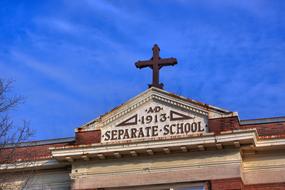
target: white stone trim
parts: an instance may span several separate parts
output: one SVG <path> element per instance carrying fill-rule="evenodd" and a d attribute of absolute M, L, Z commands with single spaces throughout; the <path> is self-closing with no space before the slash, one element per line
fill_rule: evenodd
<path fill-rule="evenodd" d="M 71 146 L 67 147 L 63 147 L 51 148 L 53 157 L 61 159 L 67 157 L 80 157 L 87 154 L 92 155 L 109 153 L 118 152 L 128 152 L 128 155 L 132 151 L 137 151 L 150 149 L 169 148 L 189 146 L 196 146 L 203 145 L 205 146 L 210 145 L 214 145 L 218 143 L 228 143 L 238 141 L 252 141 L 252 144 L 254 144 L 257 135 L 256 130 L 245 130 L 247 131 L 239 130 L 241 131 L 236 131 L 232 133 L 226 134 L 217 135 L 217 136 L 213 134 L 196 137 L 181 138 L 165 140 L 160 140 L 141 142 L 135 142 L 127 144 L 95 144 L 88 146 L 79 147 L 77 146 L 75 147 Z"/>
<path fill-rule="evenodd" d="M 24 169 L 39 168 L 45 168 L 58 167 L 65 166 L 66 164 L 58 162 L 58 161 L 54 159 L 50 159 L 48 160 L 31 161 L 25 162 L 20 162 L 5 164 L 1 164 L 0 167 L 0 173 L 1 171 L 5 172 L 7 170 L 19 170 Z"/>
<path fill-rule="evenodd" d="M 278 146 L 285 145 L 285 140 L 284 138 L 282 139 L 271 139 L 261 140 L 257 141 L 256 146 L 257 147 L 267 147 Z"/>
<path fill-rule="evenodd" d="M 216 136 L 217 141 L 218 143 L 231 142 L 243 140 L 249 139 L 249 134 L 245 132 L 256 132 L 254 133 L 256 134 L 251 136 L 255 144 L 257 141 L 257 134 L 255 129 L 248 129 L 246 130 L 240 130 L 228 131 L 228 133 L 222 133 L 222 135 L 220 135 Z"/>
<path fill-rule="evenodd" d="M 155 88 L 151 88 L 129 100 L 125 103 L 118 107 L 114 110 L 101 116 L 90 122 L 80 127 L 80 130 L 87 131 L 98 129 L 107 125 L 117 119 L 127 114 L 135 109 L 141 105 L 151 100 L 157 100 L 163 102 L 197 113 L 202 115 L 209 116 L 209 111 L 220 115 L 229 116 L 237 115 L 237 113 L 232 112 L 212 106 L 205 104 L 204 105 L 194 100 L 187 100 L 187 98 L 179 96 L 175 97 L 166 91 Z M 75 132 L 78 132 L 78 129 L 75 129 Z M 196 105 L 200 104 L 202 105 Z"/>

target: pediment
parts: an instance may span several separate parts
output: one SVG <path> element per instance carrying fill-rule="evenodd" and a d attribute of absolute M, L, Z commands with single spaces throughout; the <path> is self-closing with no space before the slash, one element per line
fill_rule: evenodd
<path fill-rule="evenodd" d="M 105 126 L 101 127 L 101 142 L 104 143 L 123 141 L 136 140 L 151 140 L 153 139 L 187 135 L 196 135 L 200 134 L 207 133 L 207 129 L 208 119 L 207 113 L 203 111 L 195 109 L 190 109 L 181 105 L 172 105 L 167 102 L 163 102 L 154 98 L 147 102 L 125 115 L 117 119 Z"/>
<path fill-rule="evenodd" d="M 155 88 L 150 88 L 144 92 L 115 108 L 109 112 L 86 124 L 79 129 L 82 131 L 96 130 L 100 129 L 102 135 L 101 142 L 108 142 L 116 140 L 127 140 L 135 138 L 148 138 L 150 139 L 155 137 L 160 138 L 166 136 L 172 136 L 190 134 L 202 134 L 207 132 L 207 125 L 209 117 L 210 118 L 224 117 L 234 113 L 229 111 L 202 103 Z"/>

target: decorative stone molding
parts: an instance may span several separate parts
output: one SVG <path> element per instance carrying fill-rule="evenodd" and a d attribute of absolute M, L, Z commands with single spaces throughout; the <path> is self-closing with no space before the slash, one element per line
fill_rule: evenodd
<path fill-rule="evenodd" d="M 155 88 L 151 88 L 146 91 L 131 99 L 122 105 L 105 114 L 75 130 L 77 132 L 80 128 L 80 131 L 85 131 L 99 129 L 108 125 L 118 119 L 133 111 L 133 110 L 138 108 L 142 105 L 150 101 L 156 101 L 170 105 L 179 108 L 194 112 L 211 118 L 238 115 L 234 112 L 233 112 L 205 104 L 183 97 L 175 95 L 160 89 Z"/>

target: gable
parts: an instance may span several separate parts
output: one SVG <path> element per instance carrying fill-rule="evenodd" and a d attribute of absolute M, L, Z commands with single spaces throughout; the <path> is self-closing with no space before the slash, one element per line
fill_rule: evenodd
<path fill-rule="evenodd" d="M 156 88 L 151 88 L 118 107 L 83 126 L 79 131 L 101 130 L 101 143 L 124 142 L 130 141 L 159 139 L 181 137 L 186 136 L 201 135 L 208 132 L 208 119 L 211 118 L 228 116 L 229 114 L 233 114 L 233 112 L 210 106 L 193 100 L 178 96 Z"/>

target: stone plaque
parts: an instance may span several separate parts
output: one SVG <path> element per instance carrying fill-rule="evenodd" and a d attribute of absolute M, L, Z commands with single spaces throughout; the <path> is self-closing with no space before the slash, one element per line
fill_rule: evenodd
<path fill-rule="evenodd" d="M 101 141 L 102 143 L 111 142 L 125 141 L 136 140 L 146 140 L 161 139 L 169 137 L 175 137 L 196 134 L 196 135 L 206 133 L 207 131 L 207 116 L 188 110 L 177 109 L 163 105 L 154 102 L 140 108 L 137 112 L 131 113 L 119 120 L 107 126 L 101 128 L 102 132 Z"/>

